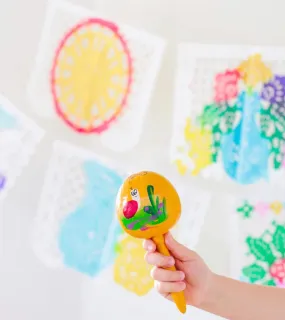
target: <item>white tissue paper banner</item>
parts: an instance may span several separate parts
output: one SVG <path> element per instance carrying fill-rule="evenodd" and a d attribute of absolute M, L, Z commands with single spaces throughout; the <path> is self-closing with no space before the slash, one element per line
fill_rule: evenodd
<path fill-rule="evenodd" d="M 233 277 L 246 282 L 277 287 L 285 287 L 285 197 L 269 196 L 270 193 L 267 189 L 267 195 L 251 197 L 246 197 L 233 202 L 233 210 L 230 221 L 231 223 L 230 229 L 231 243 L 231 272 Z"/>
<path fill-rule="evenodd" d="M 172 231 L 174 237 L 181 243 L 191 249 L 195 248 L 199 239 L 201 230 L 203 226 L 206 215 L 208 211 L 211 199 L 210 193 L 202 190 L 198 188 L 178 184 L 176 187 L 181 200 L 182 209 L 181 216 L 177 224 Z"/>
<path fill-rule="evenodd" d="M 79 133 L 88 134 L 100 134 L 101 144 L 115 151 L 122 152 L 130 149 L 138 143 L 156 77 L 160 67 L 165 45 L 165 40 L 140 30 L 136 30 L 129 26 L 110 21 L 102 14 L 62 1 L 53 2 L 49 6 L 34 67 L 28 87 L 28 96 L 35 111 L 40 115 L 51 119 L 59 117 L 61 121 Z"/>
<path fill-rule="evenodd" d="M 113 164 L 88 151 L 76 147 L 63 142 L 57 141 L 54 146 L 45 181 L 33 230 L 33 247 L 36 254 L 45 265 L 52 268 L 58 268 L 67 267 L 91 277 L 95 276 L 107 266 L 113 263 L 115 256 L 115 248 L 118 238 L 123 234 L 115 215 L 115 201 L 117 193 L 123 181 L 123 174 L 119 172 Z"/>
<path fill-rule="evenodd" d="M 171 147 L 171 159 L 181 175 L 189 174 L 219 180 L 229 178 L 240 184 L 267 183 L 284 186 L 285 174 L 285 48 L 234 46 L 186 44 L 179 44 L 175 90 L 173 133 Z"/>
<path fill-rule="evenodd" d="M 44 131 L 39 127 L 30 119 L 16 108 L 7 98 L 0 94 L 0 204 L 6 196 L 8 192 L 13 186 L 17 178 L 21 173 L 24 166 L 26 166 L 35 150 L 37 145 L 44 135 Z"/>

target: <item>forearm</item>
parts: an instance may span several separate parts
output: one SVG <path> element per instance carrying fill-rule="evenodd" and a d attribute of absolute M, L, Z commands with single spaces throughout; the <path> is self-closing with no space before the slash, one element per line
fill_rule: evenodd
<path fill-rule="evenodd" d="M 214 275 L 209 288 L 206 300 L 200 308 L 204 310 L 226 318 L 232 320 L 285 320 L 285 289 L 281 289 L 270 287 L 266 287 L 248 284 L 224 277 L 216 275 Z"/>

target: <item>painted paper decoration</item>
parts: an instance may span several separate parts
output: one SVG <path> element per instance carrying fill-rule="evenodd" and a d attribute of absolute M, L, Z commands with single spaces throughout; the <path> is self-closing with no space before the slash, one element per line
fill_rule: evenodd
<path fill-rule="evenodd" d="M 123 151 L 128 150 L 138 143 L 151 94 L 159 68 L 164 48 L 164 40 L 157 37 L 122 24 L 118 24 L 94 12 L 66 2 L 61 1 L 50 4 L 34 69 L 32 73 L 28 88 L 28 93 L 32 106 L 39 115 L 52 119 L 59 117 L 61 123 L 67 125 L 78 133 L 93 134 L 95 142 L 98 138 L 103 145 L 115 151 Z M 39 108 L 38 100 L 40 96 L 42 102 Z"/>
<path fill-rule="evenodd" d="M 115 260 L 114 267 L 114 280 L 117 284 L 121 286 L 127 290 L 139 296 L 143 296 L 147 294 L 154 286 L 154 282 L 150 275 L 150 272 L 152 267 L 145 262 L 144 258 L 145 254 L 145 250 L 143 248 L 143 240 L 141 239 L 134 238 L 126 234 L 122 239 L 117 245 L 117 256 Z"/>
<path fill-rule="evenodd" d="M 180 174 L 184 175 L 190 172 L 193 176 L 213 177 L 221 180 L 225 175 L 240 184 L 253 184 L 263 180 L 275 184 L 282 184 L 285 178 L 284 163 L 285 127 L 284 117 L 285 95 L 285 48 L 256 48 L 237 46 L 223 46 L 189 45 L 180 45 L 178 60 L 179 64 L 177 73 L 174 130 L 172 142 L 171 158 Z"/>
<path fill-rule="evenodd" d="M 47 266 L 55 268 L 67 267 L 92 277 L 98 274 L 113 263 L 116 255 L 115 248 L 122 231 L 115 217 L 115 201 L 117 193 L 124 177 L 105 160 L 100 159 L 92 153 L 59 141 L 54 144 L 53 153 L 47 174 L 38 212 L 35 222 L 33 237 L 33 244 L 36 254 Z"/>
<path fill-rule="evenodd" d="M 232 223 L 233 230 L 232 235 L 235 235 L 232 240 L 232 270 L 233 276 L 238 278 L 245 282 L 278 287 L 285 287 L 285 201 L 277 200 L 270 201 L 264 200 L 257 201 L 249 200 L 242 200 L 236 207 Z"/>
<path fill-rule="evenodd" d="M 27 165 L 38 144 L 44 135 L 44 131 L 39 127 L 30 119 L 16 108 L 7 98 L 0 94 L 0 172 L 0 204 L 6 196 L 8 192 L 13 186 L 17 178 L 21 173 L 24 166 Z"/>
<path fill-rule="evenodd" d="M 63 119 L 66 123 L 79 132 L 95 132 L 99 133 L 106 130 L 111 122 L 115 120 L 120 113 L 127 102 L 131 87 L 132 77 L 132 58 L 127 43 L 120 34 L 117 26 L 102 19 L 93 18 L 83 21 L 70 30 L 61 41 L 56 53 L 52 70 L 51 83 L 51 88 L 55 105 L 57 112 Z"/>

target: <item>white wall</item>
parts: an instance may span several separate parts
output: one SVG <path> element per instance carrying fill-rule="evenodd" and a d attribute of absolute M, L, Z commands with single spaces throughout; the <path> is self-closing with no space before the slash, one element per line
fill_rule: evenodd
<path fill-rule="evenodd" d="M 34 320 L 67 319 L 72 320 L 99 319 L 112 319 L 104 314 L 104 305 L 97 300 L 94 285 L 73 272 L 49 270 L 37 260 L 31 249 L 29 235 L 31 225 L 35 212 L 52 141 L 55 137 L 68 140 L 88 147 L 88 143 L 63 126 L 44 121 L 31 113 L 26 97 L 26 85 L 36 52 L 46 8 L 47 0 L 1 0 L 0 8 L 0 91 L 16 104 L 16 106 L 30 115 L 49 132 L 53 126 L 53 134 L 48 134 L 38 149 L 38 152 L 20 178 L 8 198 L 1 213 L 2 224 L 1 235 L 0 286 L 0 318 L 7 320 Z M 167 145 L 170 137 L 175 49 L 175 44 L 182 40 L 212 43 L 238 43 L 268 45 L 285 45 L 285 22 L 284 18 L 285 4 L 283 0 L 262 1 L 257 0 L 122 0 L 76 0 L 81 4 L 107 13 L 119 20 L 150 31 L 167 38 L 169 43 L 149 113 L 152 117 L 148 119 L 148 129 L 136 150 L 139 160 L 145 149 L 150 156 L 141 164 L 154 167 L 167 162 Z M 215 188 L 218 197 L 214 200 L 207 218 L 198 247 L 199 251 L 216 272 L 228 273 L 228 254 L 230 250 L 224 229 L 224 222 L 228 213 L 223 203 L 222 191 L 227 189 L 236 194 L 241 189 L 233 185 L 221 185 Z M 197 184 L 211 190 L 215 185 L 197 180 Z M 96 307 L 101 304 L 101 315 L 96 314 Z M 165 119 L 163 124 L 158 120 L 162 113 Z M 122 160 L 127 160 L 126 156 L 118 156 Z M 165 164 L 164 171 L 169 168 Z M 113 292 L 113 302 L 116 300 Z"/>

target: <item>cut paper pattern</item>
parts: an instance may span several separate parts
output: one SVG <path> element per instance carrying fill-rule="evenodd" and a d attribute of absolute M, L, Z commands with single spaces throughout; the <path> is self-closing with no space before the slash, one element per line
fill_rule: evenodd
<path fill-rule="evenodd" d="M 52 70 L 51 84 L 53 97 L 58 114 L 72 127 L 79 132 L 101 132 L 107 129 L 108 125 L 117 118 L 126 103 L 131 86 L 132 72 L 132 61 L 127 44 L 120 34 L 116 25 L 110 23 L 105 20 L 95 18 L 84 21 L 69 31 L 62 41 L 57 51 Z"/>
<path fill-rule="evenodd" d="M 47 15 L 38 54 L 28 87 L 28 95 L 32 106 L 39 115 L 52 119 L 59 117 L 61 121 L 79 133 L 94 134 L 94 142 L 99 139 L 104 146 L 117 152 L 129 150 L 138 143 L 142 129 L 143 123 L 162 58 L 165 44 L 164 40 L 149 34 L 115 22 L 94 12 L 63 1 L 50 3 Z M 40 109 L 38 102 L 39 97 L 42 101 Z"/>
<path fill-rule="evenodd" d="M 150 275 L 151 266 L 146 263 L 144 259 L 145 253 L 142 243 L 143 243 L 142 239 L 137 239 L 130 236 L 126 235 L 122 239 L 117 246 L 117 251 L 118 255 L 115 261 L 114 268 L 114 281 L 118 284 L 122 286 L 127 290 L 134 293 L 139 296 L 143 296 L 147 294 L 154 286 L 154 282 Z"/>
<path fill-rule="evenodd" d="M 92 276 L 100 270 L 101 264 L 101 256 L 108 239 L 108 232 L 113 221 L 114 215 L 114 201 L 119 188 L 122 183 L 122 178 L 113 171 L 107 169 L 103 166 L 93 161 L 83 163 L 83 169 L 85 174 L 86 184 L 85 195 L 77 209 L 65 218 L 61 223 L 59 233 L 59 248 L 63 256 L 64 264 L 84 273 Z M 117 238 L 122 231 L 117 227 Z M 117 239 L 115 236 L 113 241 Z"/>
<path fill-rule="evenodd" d="M 54 268 L 67 267 L 92 277 L 97 275 L 105 268 L 113 264 L 116 254 L 115 249 L 122 232 L 115 216 L 115 201 L 118 190 L 123 181 L 122 175 L 107 162 L 88 152 L 58 141 L 54 146 L 53 153 L 47 174 L 38 212 L 35 222 L 33 238 L 35 251 L 38 256 L 46 265 Z"/>
<path fill-rule="evenodd" d="M 285 202 L 279 201 L 251 201 L 247 200 L 242 202 L 236 209 L 234 223 L 236 231 L 232 233 L 237 235 L 235 236 L 232 254 L 235 259 L 233 260 L 236 265 L 232 268 L 237 271 L 232 275 L 241 279 L 245 282 L 281 287 L 285 287 Z"/>
<path fill-rule="evenodd" d="M 200 233 L 204 223 L 204 220 L 208 211 L 211 201 L 211 195 L 207 192 L 191 186 L 186 183 L 180 183 L 174 186 L 177 190 L 180 197 L 182 207 L 182 211 L 181 216 L 178 222 L 175 226 L 171 231 L 174 237 L 181 243 L 187 247 L 193 249 L 195 248 L 197 244 L 200 237 Z M 188 195 L 191 194 L 191 197 Z"/>
<path fill-rule="evenodd" d="M 39 127 L 31 120 L 16 108 L 9 100 L 2 95 L 0 95 L 0 205 L 8 193 L 8 192 L 13 186 L 16 181 L 17 177 L 21 174 L 23 167 L 27 165 L 38 144 L 42 138 L 44 133 L 42 129 Z"/>
<path fill-rule="evenodd" d="M 171 158 L 180 174 L 184 175 L 190 172 L 193 176 L 214 177 L 218 179 L 227 176 L 238 183 L 246 185 L 264 181 L 276 184 L 284 184 L 285 172 L 284 168 L 285 124 L 284 118 L 285 114 L 285 48 L 273 49 L 260 48 L 189 45 L 180 45 L 179 56 L 179 64 L 177 74 L 174 125 L 171 153 Z"/>

